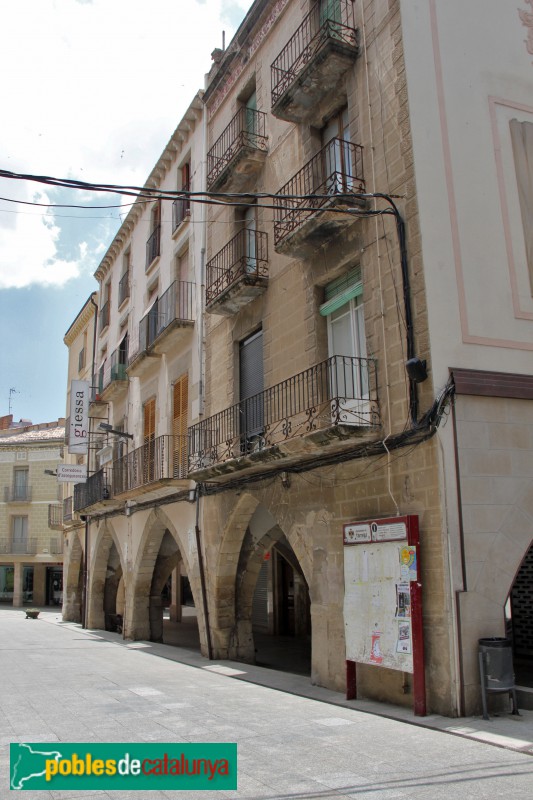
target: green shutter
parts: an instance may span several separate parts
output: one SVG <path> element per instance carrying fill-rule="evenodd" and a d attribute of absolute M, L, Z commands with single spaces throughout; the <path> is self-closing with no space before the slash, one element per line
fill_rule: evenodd
<path fill-rule="evenodd" d="M 319 311 L 322 316 L 327 316 L 341 307 L 354 298 L 362 295 L 363 289 L 361 277 L 361 270 L 359 266 L 352 269 L 339 278 L 333 281 L 325 287 L 324 297 L 325 301 L 320 307 Z"/>

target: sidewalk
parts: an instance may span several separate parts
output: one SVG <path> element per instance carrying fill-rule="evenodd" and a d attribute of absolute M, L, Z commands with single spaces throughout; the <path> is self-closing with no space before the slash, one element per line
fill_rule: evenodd
<path fill-rule="evenodd" d="M 408 712 L 379 704 L 344 700 L 342 695 L 309 685 L 304 677 L 231 662 L 209 662 L 193 651 L 145 642 L 126 642 L 118 634 L 84 630 L 78 625 L 63 622 L 58 611 L 43 610 L 37 620 L 25 620 L 22 609 L 0 609 L 0 800 L 13 800 L 9 787 L 9 743 L 18 743 L 179 743 L 236 742 L 238 749 L 238 791 L 203 791 L 59 791 L 55 788 L 28 794 L 34 800 L 195 800 L 455 800 L 533 799 L 533 745 L 531 712 L 518 719 L 452 720 L 440 717 L 416 718 Z"/>
<path fill-rule="evenodd" d="M 92 631 L 98 636 L 109 641 L 117 642 L 128 648 L 139 649 L 143 652 L 236 679 L 299 696 L 374 715 L 483 742 L 492 745 L 524 753 L 533 756 L 533 711 L 520 709 L 520 717 L 509 714 L 490 715 L 490 720 L 485 720 L 479 716 L 456 719 L 435 715 L 417 718 L 411 710 L 369 700 L 346 700 L 342 694 L 311 684 L 308 677 L 231 661 L 210 662 L 197 651 L 150 642 L 127 642 L 119 635 L 102 631 Z M 80 626 L 62 622 L 61 617 L 57 612 L 46 610 L 41 615 L 43 620 L 64 626 L 68 625 L 81 630 Z"/>

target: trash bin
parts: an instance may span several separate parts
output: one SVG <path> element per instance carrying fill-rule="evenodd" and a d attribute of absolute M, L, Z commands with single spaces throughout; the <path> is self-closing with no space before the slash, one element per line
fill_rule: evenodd
<path fill-rule="evenodd" d="M 509 692 L 513 700 L 513 714 L 518 714 L 515 686 L 515 678 L 513 664 L 512 641 L 505 637 L 486 637 L 478 640 L 479 650 L 479 661 L 481 681 L 483 712 L 484 719 L 489 719 L 487 709 L 487 692 Z"/>

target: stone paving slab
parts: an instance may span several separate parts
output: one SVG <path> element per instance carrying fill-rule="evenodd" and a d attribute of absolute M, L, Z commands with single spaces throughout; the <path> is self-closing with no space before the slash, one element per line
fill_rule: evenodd
<path fill-rule="evenodd" d="M 115 634 L 88 634 L 78 626 L 62 623 L 57 612 L 44 612 L 38 620 L 26 620 L 18 609 L 2 609 L 0 617 L 0 800 L 14 798 L 8 787 L 9 741 L 172 742 L 237 741 L 239 756 L 239 788 L 237 792 L 56 792 L 25 793 L 29 800 L 72 798 L 80 800 L 97 798 L 215 800 L 322 800 L 352 798 L 359 800 L 409 798 L 416 800 L 482 800 L 501 797 L 533 800 L 533 722 L 527 714 L 519 721 L 500 718 L 489 720 L 451 720 L 439 717 L 418 719 L 401 709 L 359 703 L 345 701 L 341 695 L 307 685 L 305 678 L 229 662 L 213 665 L 194 652 L 160 645 L 132 646 Z M 479 735 L 493 737 L 494 742 L 479 741 Z M 271 678 L 278 688 L 267 686 Z"/>

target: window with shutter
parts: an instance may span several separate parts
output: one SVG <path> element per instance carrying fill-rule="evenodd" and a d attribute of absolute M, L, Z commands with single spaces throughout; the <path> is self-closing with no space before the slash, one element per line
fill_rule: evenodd
<path fill-rule="evenodd" d="M 173 477 L 177 479 L 185 478 L 188 470 L 187 434 L 188 412 L 188 375 L 184 373 L 176 382 L 173 387 L 173 424 L 172 428 L 173 440 Z"/>
<path fill-rule="evenodd" d="M 155 477 L 155 427 L 156 405 L 155 397 L 145 403 L 143 411 L 144 415 L 143 430 L 143 483 L 147 483 L 153 481 Z"/>

